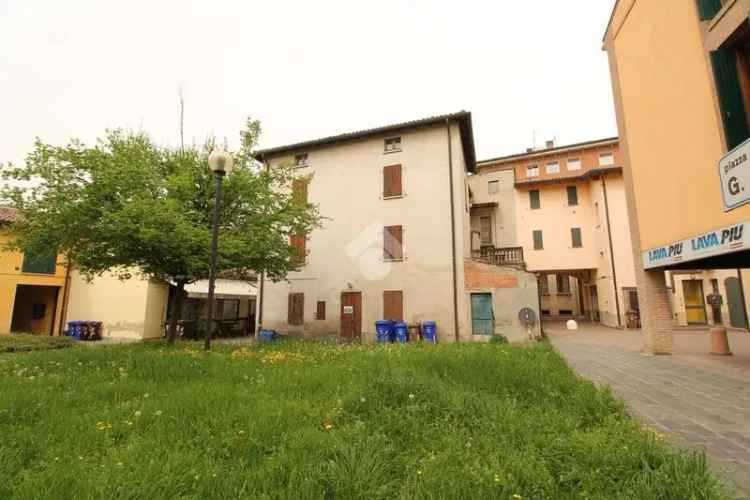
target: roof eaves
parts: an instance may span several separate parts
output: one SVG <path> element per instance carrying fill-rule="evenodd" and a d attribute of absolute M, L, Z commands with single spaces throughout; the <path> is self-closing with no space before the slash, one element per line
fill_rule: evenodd
<path fill-rule="evenodd" d="M 601 139 L 560 146 L 552 148 L 534 151 L 526 153 L 521 153 L 482 160 L 477 162 L 477 166 L 483 166 L 498 163 L 527 158 L 529 159 L 534 158 L 543 157 L 551 154 L 563 152 L 567 150 L 582 149 L 609 144 L 613 144 L 619 142 L 619 136 L 609 138 Z"/>

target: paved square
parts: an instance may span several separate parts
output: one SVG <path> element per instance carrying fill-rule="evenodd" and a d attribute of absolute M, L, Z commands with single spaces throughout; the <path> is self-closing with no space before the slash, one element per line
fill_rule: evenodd
<path fill-rule="evenodd" d="M 676 341 L 676 353 L 672 356 L 645 356 L 640 353 L 640 333 L 618 331 L 595 325 L 582 324 L 580 332 L 566 332 L 563 324 L 553 323 L 544 327 L 553 343 L 578 372 L 597 383 L 607 383 L 618 396 L 622 397 L 635 415 L 648 425 L 672 439 L 675 443 L 705 450 L 714 465 L 725 471 L 730 479 L 745 492 L 750 491 L 750 365 L 743 352 L 732 358 L 709 357 L 697 351 L 698 346 L 708 346 L 707 332 L 677 332 L 677 336 L 687 335 L 692 337 Z M 740 338 L 734 343 L 744 348 L 746 339 Z"/>

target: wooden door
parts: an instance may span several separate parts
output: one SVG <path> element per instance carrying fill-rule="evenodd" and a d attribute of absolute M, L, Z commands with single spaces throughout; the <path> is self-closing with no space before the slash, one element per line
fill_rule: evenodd
<path fill-rule="evenodd" d="M 342 292 L 341 297 L 341 340 L 348 342 L 357 341 L 361 340 L 362 320 L 362 297 L 361 292 Z"/>
<path fill-rule="evenodd" d="M 473 335 L 494 335 L 494 316 L 492 304 L 492 295 L 487 293 L 479 293 L 475 294 L 471 294 L 472 326 Z"/>
<path fill-rule="evenodd" d="M 726 294 L 727 295 L 726 300 L 728 305 L 730 318 L 730 323 L 732 327 L 745 328 L 746 324 L 745 311 L 742 302 L 742 292 L 739 279 L 735 277 L 730 277 L 725 280 Z"/>
<path fill-rule="evenodd" d="M 393 290 L 391 291 L 384 291 L 383 294 L 384 312 L 383 319 L 397 321 L 404 321 L 403 306 L 403 292 Z"/>

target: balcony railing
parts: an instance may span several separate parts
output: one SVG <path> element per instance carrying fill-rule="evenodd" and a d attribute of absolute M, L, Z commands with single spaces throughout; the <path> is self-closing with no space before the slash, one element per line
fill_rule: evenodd
<path fill-rule="evenodd" d="M 488 264 L 499 265 L 522 265 L 524 261 L 523 247 L 508 247 L 504 248 L 486 247 L 482 247 L 481 249 L 472 251 L 472 258 Z"/>

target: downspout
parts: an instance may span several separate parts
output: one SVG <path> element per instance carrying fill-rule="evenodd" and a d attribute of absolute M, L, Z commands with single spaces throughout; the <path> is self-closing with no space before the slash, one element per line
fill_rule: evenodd
<path fill-rule="evenodd" d="M 262 328 L 263 322 L 263 313 L 264 293 L 265 271 L 261 271 L 260 282 L 259 289 L 258 290 L 259 294 L 257 307 L 256 330 L 255 334 L 257 336 Z M 269 170 L 269 166 L 267 162 L 263 156 L 262 161 L 267 172 Z"/>
<path fill-rule="evenodd" d="M 70 282 L 71 264 L 69 260 L 67 262 L 64 283 L 63 299 L 61 310 L 58 332 L 58 336 L 62 336 L 64 331 L 65 319 L 67 314 L 67 310 L 69 301 L 70 287 Z"/>
<path fill-rule="evenodd" d="M 454 323 L 455 341 L 460 342 L 458 310 L 457 270 L 456 255 L 455 215 L 454 202 L 455 204 L 452 153 L 452 137 L 450 127 L 450 119 L 446 119 L 446 127 L 448 146 L 449 181 L 450 193 L 451 238 L 452 260 L 453 301 L 454 317 Z"/>
<path fill-rule="evenodd" d="M 611 268 L 613 279 L 614 292 L 615 298 L 618 327 L 622 327 L 620 308 L 619 293 L 615 263 L 611 227 L 609 210 L 607 189 L 606 187 L 605 174 L 602 174 L 601 178 L 604 197 L 607 228 L 608 237 L 611 263 Z"/>

